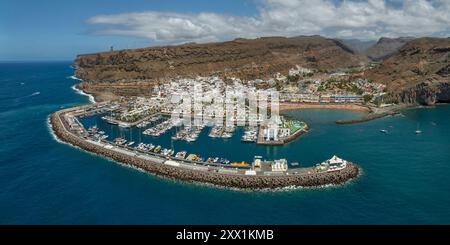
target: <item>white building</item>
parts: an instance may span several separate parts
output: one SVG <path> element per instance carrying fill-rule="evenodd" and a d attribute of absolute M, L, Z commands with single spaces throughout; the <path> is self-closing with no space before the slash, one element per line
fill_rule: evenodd
<path fill-rule="evenodd" d="M 269 122 L 267 122 L 266 126 L 263 130 L 264 135 L 264 139 L 267 141 L 276 141 L 280 140 L 280 138 L 288 137 L 291 133 L 289 128 L 285 128 L 281 127 L 280 126 L 282 122 L 280 117 L 276 115 L 276 117 L 271 118 Z"/>
<path fill-rule="evenodd" d="M 346 163 L 346 161 L 340 158 L 335 155 L 330 159 L 325 162 L 330 166 L 340 166 L 345 163 Z"/>
<path fill-rule="evenodd" d="M 278 159 L 280 160 L 276 160 L 272 163 L 271 167 L 273 172 L 287 171 L 288 167 L 287 160 L 285 159 Z"/>
<path fill-rule="evenodd" d="M 264 129 L 264 132 L 266 141 L 278 141 L 278 128 L 277 126 L 275 127 L 271 127 Z"/>
<path fill-rule="evenodd" d="M 340 158 L 334 155 L 331 159 L 327 160 L 321 164 L 320 168 L 323 169 L 327 169 L 327 171 L 335 171 L 343 169 L 347 166 L 347 161 Z"/>
<path fill-rule="evenodd" d="M 312 73 L 312 70 L 307 68 L 304 68 L 298 65 L 297 64 L 295 68 L 291 68 L 289 71 L 289 75 L 292 76 L 298 75 L 301 74 L 305 74 Z"/>

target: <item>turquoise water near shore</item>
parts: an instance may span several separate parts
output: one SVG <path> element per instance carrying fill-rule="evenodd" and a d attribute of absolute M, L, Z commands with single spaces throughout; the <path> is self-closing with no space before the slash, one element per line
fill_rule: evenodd
<path fill-rule="evenodd" d="M 55 110 L 89 102 L 88 98 L 75 93 L 70 87 L 78 82 L 69 78 L 73 73 L 69 62 L 0 63 L 0 135 L 3 140 L 0 151 L 0 224 L 236 224 L 450 224 L 450 183 L 448 179 L 450 171 L 450 106 L 443 105 L 432 108 L 404 110 L 402 116 L 396 116 L 354 125 L 335 125 L 334 120 L 356 117 L 357 113 L 345 111 L 315 110 L 293 111 L 286 113 L 290 116 L 304 120 L 310 125 L 311 131 L 284 147 L 265 147 L 239 143 L 239 132 L 230 140 L 208 139 L 206 129 L 196 143 L 176 142 L 174 147 L 206 155 L 216 155 L 235 160 L 250 160 L 257 153 L 271 159 L 285 157 L 292 161 L 298 161 L 307 166 L 324 160 L 335 154 L 359 164 L 364 170 L 360 178 L 342 186 L 272 192 L 237 191 L 197 184 L 190 184 L 158 177 L 116 164 L 106 159 L 57 142 L 49 132 L 47 125 L 47 116 Z M 158 140 L 162 146 L 170 147 L 170 137 L 165 136 Z M 419 135 L 413 133 L 418 127 L 424 132 Z M 388 129 L 388 134 L 379 133 L 379 129 Z"/>

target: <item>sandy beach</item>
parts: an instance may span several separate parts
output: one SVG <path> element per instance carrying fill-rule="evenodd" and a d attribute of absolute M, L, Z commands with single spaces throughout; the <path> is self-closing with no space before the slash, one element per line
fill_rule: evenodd
<path fill-rule="evenodd" d="M 305 109 L 324 109 L 343 110 L 347 110 L 359 112 L 367 112 L 367 113 L 371 111 L 369 107 L 364 106 L 355 104 L 321 104 L 299 103 L 280 103 L 280 112 L 292 110 Z"/>

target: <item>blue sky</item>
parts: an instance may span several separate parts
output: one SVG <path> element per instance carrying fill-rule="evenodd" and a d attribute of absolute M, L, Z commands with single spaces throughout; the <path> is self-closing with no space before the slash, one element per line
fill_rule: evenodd
<path fill-rule="evenodd" d="M 450 32 L 450 1 L 446 0 L 427 1 L 423 0 L 350 0 L 346 1 L 330 0 L 228 0 L 224 1 L 190 0 L 168 0 L 164 1 L 140 0 L 89 0 L 68 1 L 46 0 L 35 1 L 15 0 L 2 0 L 0 4 L 0 60 L 73 60 L 77 54 L 104 51 L 113 46 L 117 49 L 132 48 L 188 42 L 206 42 L 227 40 L 239 37 L 253 38 L 260 36 L 280 35 L 285 36 L 308 35 L 318 34 L 323 36 L 345 38 L 376 39 L 382 36 L 448 36 Z"/>
<path fill-rule="evenodd" d="M 2 0 L 0 4 L 0 60 L 71 60 L 78 54 L 107 50 L 112 45 L 121 48 L 143 47 L 153 45 L 154 41 L 148 39 L 130 36 L 101 35 L 95 34 L 95 28 L 85 22 L 90 18 L 97 15 L 136 12 L 147 10 L 162 11 L 171 11 L 189 13 L 205 11 L 237 15 L 252 15 L 256 13 L 255 6 L 244 1 L 232 0 L 214 2 L 205 0 L 191 1 L 182 0 L 170 1 L 151 1 L 137 0 L 117 1 L 113 0 L 109 1 L 83 0 L 72 1 L 52 0 L 28 0 Z"/>

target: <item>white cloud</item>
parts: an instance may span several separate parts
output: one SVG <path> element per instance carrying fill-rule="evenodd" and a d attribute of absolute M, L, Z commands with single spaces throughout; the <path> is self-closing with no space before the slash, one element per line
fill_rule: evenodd
<path fill-rule="evenodd" d="M 397 7 L 382 0 L 371 0 L 363 1 L 349 0 L 339 3 L 329 0 L 262 0 L 259 4 L 259 14 L 255 17 L 244 17 L 210 13 L 187 14 L 171 12 L 158 12 L 152 11 L 144 12 L 94 16 L 88 20 L 88 24 L 100 26 L 99 34 L 119 35 L 145 38 L 155 41 L 173 43 L 191 41 L 201 42 L 221 40 L 242 37 L 250 38 L 276 35 L 289 36 L 318 34 L 333 37 L 375 39 L 384 36 L 415 36 L 450 35 L 450 0 L 444 0 L 429 1 L 423 0 L 406 0 Z"/>

